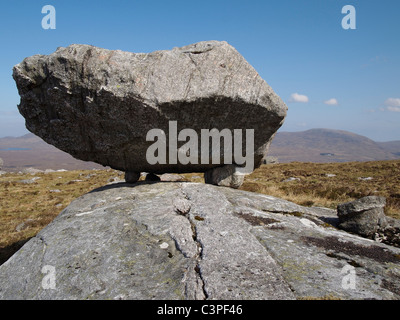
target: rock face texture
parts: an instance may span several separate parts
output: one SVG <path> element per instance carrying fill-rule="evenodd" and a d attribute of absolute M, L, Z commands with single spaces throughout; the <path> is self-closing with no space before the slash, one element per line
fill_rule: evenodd
<path fill-rule="evenodd" d="M 95 190 L 75 200 L 59 216 L 0 267 L 0 299 L 254 299 L 290 299 L 313 298 L 370 299 L 400 299 L 400 249 L 353 235 L 333 227 L 338 224 L 337 211 L 321 208 L 307 208 L 269 196 L 231 189 L 195 183 L 165 182 L 144 182 L 135 184 L 118 183 Z"/>
<path fill-rule="evenodd" d="M 374 239 L 395 246 L 400 247 L 400 220 L 385 216 L 384 209 L 387 200 L 383 197 L 375 196 L 368 196 L 354 201 L 338 205 L 337 211 L 338 211 L 339 222 L 338 227 L 349 232 L 355 233 L 367 238 Z"/>
<path fill-rule="evenodd" d="M 340 223 L 339 227 L 347 231 L 353 232 L 372 239 L 378 231 L 379 228 L 384 228 L 387 224 L 384 208 L 386 204 L 386 199 L 383 197 L 373 196 L 369 196 L 358 200 L 338 205 L 337 210 Z"/>
<path fill-rule="evenodd" d="M 287 107 L 247 61 L 228 42 L 206 41 L 179 48 L 145 54 L 103 49 L 87 45 L 74 45 L 59 48 L 49 56 L 39 55 L 31 56 L 13 68 L 13 74 L 21 99 L 19 110 L 26 120 L 26 127 L 49 143 L 81 160 L 91 161 L 123 171 L 136 173 L 140 172 L 159 173 L 203 172 L 228 163 L 223 157 L 223 142 L 220 147 L 221 152 L 220 163 L 213 162 L 211 156 L 214 151 L 210 143 L 208 164 L 200 160 L 200 150 L 197 164 L 193 161 L 187 164 L 169 159 L 170 152 L 177 153 L 173 147 L 169 148 L 169 141 L 177 139 L 176 134 L 170 132 L 169 121 L 176 121 L 178 135 L 182 129 L 194 129 L 199 138 L 202 129 L 230 130 L 232 134 L 234 129 L 242 129 L 242 149 L 245 154 L 245 129 L 254 129 L 254 167 L 258 167 L 266 154 L 271 140 L 286 116 Z M 165 131 L 168 157 L 166 163 L 149 164 L 145 154 L 154 141 L 146 141 L 146 136 L 150 129 L 160 129 Z M 182 146 L 187 140 L 178 141 L 177 147 Z M 134 182 L 135 174 L 130 174 L 130 182 Z"/>
<path fill-rule="evenodd" d="M 244 175 L 237 172 L 236 169 L 237 169 L 235 165 L 224 165 L 226 166 L 214 168 L 205 172 L 204 177 L 206 183 L 222 186 L 225 186 L 235 188 L 239 188 L 243 184 L 244 180 Z"/>
<path fill-rule="evenodd" d="M 4 164 L 3 160 L 0 158 L 0 170 L 1 170 Z"/>

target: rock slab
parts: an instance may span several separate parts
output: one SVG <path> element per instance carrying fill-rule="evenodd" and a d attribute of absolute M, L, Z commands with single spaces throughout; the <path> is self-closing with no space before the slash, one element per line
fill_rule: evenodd
<path fill-rule="evenodd" d="M 14 67 L 13 74 L 21 99 L 18 109 L 26 121 L 26 128 L 47 142 L 81 160 L 91 161 L 126 172 L 132 172 L 130 182 L 134 182 L 134 172 L 161 173 L 203 172 L 228 163 L 223 157 L 223 145 L 219 164 L 213 162 L 209 151 L 209 164 L 201 161 L 199 152 L 198 163 L 184 164 L 167 160 L 165 164 L 149 164 L 145 153 L 155 141 L 146 141 L 146 136 L 150 129 L 160 129 L 165 132 L 167 140 L 176 138 L 169 130 L 169 121 L 176 121 L 178 134 L 183 129 L 193 129 L 200 137 L 201 129 L 233 130 L 241 129 L 243 133 L 242 150 L 245 150 L 245 129 L 254 129 L 254 163 L 255 168 L 260 165 L 267 152 L 271 140 L 286 116 L 287 107 L 247 61 L 230 45 L 223 41 L 205 41 L 183 47 L 149 53 L 135 53 L 104 49 L 88 45 L 73 44 L 68 47 L 61 47 L 49 55 L 33 55 Z M 179 140 L 178 148 L 186 142 Z M 171 151 L 168 143 L 167 154 Z"/>
<path fill-rule="evenodd" d="M 52 222 L 0 267 L 0 299 L 188 299 L 192 300 L 213 299 L 231 300 L 236 299 L 300 299 L 307 298 L 374 299 L 400 299 L 400 249 L 350 234 L 332 227 L 338 220 L 335 210 L 302 207 L 290 202 L 269 196 L 197 183 L 163 182 L 142 182 L 135 184 L 117 183 L 93 191 L 75 200 Z M 346 286 L 348 276 L 355 276 L 355 287 Z M 349 274 L 349 267 L 355 273 Z"/>

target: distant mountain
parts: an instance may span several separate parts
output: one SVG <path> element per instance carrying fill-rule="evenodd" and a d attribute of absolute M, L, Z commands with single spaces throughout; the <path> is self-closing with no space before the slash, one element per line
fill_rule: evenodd
<path fill-rule="evenodd" d="M 59 170 L 57 169 L 76 170 L 80 170 L 98 168 L 104 168 L 104 167 L 92 162 L 86 162 L 79 160 L 47 143 L 40 138 L 33 134 L 30 133 L 20 137 L 10 137 L 0 138 L 0 158 L 4 160 L 3 170 L 8 171 L 18 171 L 28 167 L 32 167 L 43 170 L 48 169 Z"/>
<path fill-rule="evenodd" d="M 301 132 L 278 132 L 271 144 L 269 155 L 278 157 L 279 162 L 290 162 L 294 161 L 305 162 L 331 162 L 364 161 L 389 160 L 400 159 L 400 141 L 378 143 L 364 136 L 345 131 L 326 129 L 313 129 Z"/>
<path fill-rule="evenodd" d="M 305 162 L 335 162 L 389 160 L 400 159 L 400 141 L 384 142 L 376 142 L 366 137 L 345 131 L 325 129 L 313 129 L 301 132 L 278 132 L 273 141 L 268 155 L 278 157 L 278 162 L 290 162 L 294 161 Z M 95 163 L 81 161 L 45 142 L 35 135 L 30 133 L 20 137 L 10 137 L 0 138 L 0 156 L 4 161 L 3 171 L 17 171 L 28 167 L 32 167 L 43 170 L 48 169 L 58 170 L 56 169 L 78 170 L 98 168 L 105 168 Z"/>
<path fill-rule="evenodd" d="M 395 155 L 400 157 L 400 141 L 391 141 L 389 142 L 378 142 L 378 143 L 381 147 Z"/>

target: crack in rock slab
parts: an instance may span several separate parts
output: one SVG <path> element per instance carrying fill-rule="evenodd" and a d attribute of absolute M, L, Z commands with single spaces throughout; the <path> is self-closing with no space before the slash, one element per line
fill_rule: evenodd
<path fill-rule="evenodd" d="M 294 297 L 289 287 L 284 281 L 279 267 L 265 249 L 249 231 L 248 224 L 242 220 L 230 214 L 231 205 L 227 199 L 216 191 L 214 187 L 210 188 L 206 185 L 200 188 L 196 185 L 183 184 L 182 188 L 189 197 L 191 202 L 191 208 L 189 215 L 196 228 L 196 239 L 201 245 L 201 259 L 199 263 L 199 271 L 204 282 L 204 289 L 209 299 L 289 299 Z M 194 218 L 201 217 L 201 219 Z"/>

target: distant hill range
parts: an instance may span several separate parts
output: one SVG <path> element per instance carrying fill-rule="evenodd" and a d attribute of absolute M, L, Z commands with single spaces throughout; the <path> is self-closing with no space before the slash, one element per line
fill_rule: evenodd
<path fill-rule="evenodd" d="M 30 167 L 42 170 L 50 169 L 57 170 L 63 169 L 68 170 L 81 170 L 98 168 L 103 168 L 105 167 L 92 162 L 86 162 L 75 159 L 70 155 L 45 142 L 34 134 L 30 133 L 20 137 L 10 137 L 0 138 L 0 158 L 4 160 L 3 170 L 8 171 L 18 171 Z"/>
<path fill-rule="evenodd" d="M 376 142 L 366 137 L 345 131 L 325 129 L 313 129 L 301 132 L 278 132 L 273 141 L 268 155 L 277 157 L 280 163 L 297 161 L 302 162 L 336 162 L 390 160 L 400 159 L 400 141 L 382 142 Z M 4 161 L 3 171 L 18 171 L 28 167 L 32 167 L 43 170 L 48 169 L 58 170 L 63 169 L 70 170 L 99 169 L 104 167 L 95 163 L 81 161 L 45 142 L 34 134 L 30 133 L 20 137 L 10 137 L 0 138 L 0 156 Z"/>
<path fill-rule="evenodd" d="M 302 132 L 278 132 L 273 141 L 268 155 L 278 157 L 278 161 L 283 163 L 295 161 L 304 162 L 333 162 L 366 161 L 389 160 L 400 159 L 400 141 L 382 142 L 376 142 L 364 136 L 345 131 L 326 129 L 312 129 Z"/>

